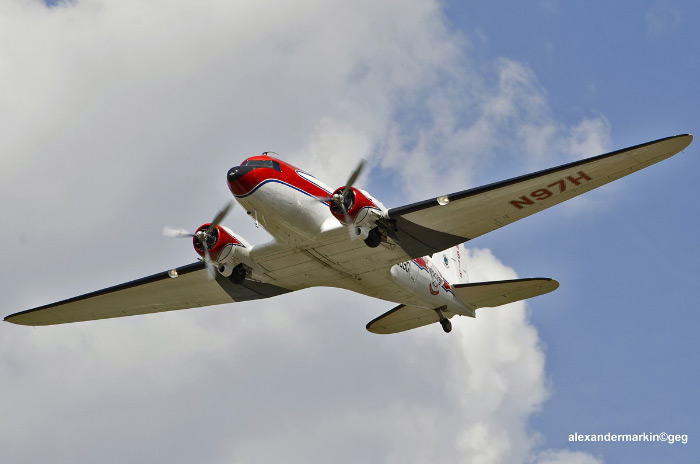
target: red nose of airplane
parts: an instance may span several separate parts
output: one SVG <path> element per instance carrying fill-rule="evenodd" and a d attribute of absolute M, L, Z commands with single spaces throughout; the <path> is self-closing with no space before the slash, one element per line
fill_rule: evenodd
<path fill-rule="evenodd" d="M 255 186 L 255 180 L 253 175 L 248 175 L 251 171 L 255 169 L 255 166 L 248 166 L 243 165 L 239 166 L 235 166 L 228 171 L 227 180 L 230 191 L 236 196 L 244 195 L 250 192 Z"/>

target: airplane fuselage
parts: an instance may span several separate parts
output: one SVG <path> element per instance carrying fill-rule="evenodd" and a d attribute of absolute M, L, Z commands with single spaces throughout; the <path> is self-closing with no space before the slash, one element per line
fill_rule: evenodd
<path fill-rule="evenodd" d="M 292 289 L 314 286 L 329 286 L 343 288 L 377 298 L 409 305 L 474 317 L 474 312 L 452 292 L 450 284 L 429 256 L 395 264 L 388 270 L 380 261 L 363 263 L 362 267 L 352 260 L 352 249 L 360 246 L 364 247 L 362 221 L 366 214 L 382 215 L 387 209 L 365 191 L 360 192 L 370 201 L 362 210 L 344 223 L 331 213 L 330 200 L 333 190 L 308 173 L 277 159 L 266 156 L 257 156 L 246 159 L 241 166 L 234 167 L 228 173 L 229 188 L 249 216 L 274 237 L 272 242 L 251 247 L 250 258 L 253 264 L 250 271 L 254 279 Z M 310 259 L 304 263 L 278 269 L 266 267 L 263 263 L 271 261 L 268 253 L 278 249 L 276 241 L 305 250 Z M 315 247 L 316 243 L 327 243 L 320 236 L 337 236 L 337 242 L 331 246 Z M 382 247 L 394 249 L 395 245 L 383 240 L 377 248 L 376 256 L 381 257 Z M 283 262 L 284 257 L 276 256 L 275 263 Z"/>

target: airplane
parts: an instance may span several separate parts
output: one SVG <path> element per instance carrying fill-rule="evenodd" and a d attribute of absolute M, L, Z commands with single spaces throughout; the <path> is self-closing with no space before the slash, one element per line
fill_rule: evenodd
<path fill-rule="evenodd" d="M 167 235 L 190 237 L 199 261 L 126 283 L 6 316 L 5 321 L 21 325 L 40 326 L 128 316 L 275 297 L 305 288 L 321 286 L 342 288 L 399 304 L 367 324 L 366 329 L 377 334 L 397 333 L 439 322 L 445 332 L 453 330 L 450 319 L 456 315 L 475 318 L 478 308 L 499 306 L 552 292 L 560 285 L 551 278 L 533 278 L 469 283 L 465 264 L 466 242 L 673 156 L 686 148 L 692 142 L 692 134 L 676 135 L 510 179 L 389 209 L 366 191 L 353 186 L 366 164 L 362 160 L 344 186 L 333 190 L 312 175 L 266 153 L 248 158 L 227 172 L 227 182 L 232 195 L 252 219 L 272 235 L 272 241 L 254 246 L 221 223 L 233 203 L 226 205 L 210 223 L 203 224 L 192 235 L 180 230 L 165 229 Z"/>

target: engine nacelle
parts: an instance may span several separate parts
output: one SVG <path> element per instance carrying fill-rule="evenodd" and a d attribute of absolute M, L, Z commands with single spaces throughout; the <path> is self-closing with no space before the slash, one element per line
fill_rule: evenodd
<path fill-rule="evenodd" d="M 204 235 L 211 224 L 207 223 L 199 227 L 195 233 L 193 239 L 193 245 L 196 252 L 203 258 L 206 256 L 203 241 L 205 239 L 210 262 L 229 268 L 233 265 L 242 263 L 252 267 L 252 263 L 249 256 L 250 244 L 241 237 L 237 235 L 225 226 L 217 225 L 208 235 Z"/>
<path fill-rule="evenodd" d="M 386 217 L 388 211 L 385 206 L 375 199 L 366 191 L 351 187 L 343 200 L 344 212 L 338 203 L 332 200 L 330 202 L 330 210 L 333 216 L 346 225 L 354 225 L 360 228 L 371 229 L 376 226 L 376 221 L 381 218 Z M 340 187 L 333 192 L 332 198 L 342 198 L 342 193 L 345 187 Z"/>

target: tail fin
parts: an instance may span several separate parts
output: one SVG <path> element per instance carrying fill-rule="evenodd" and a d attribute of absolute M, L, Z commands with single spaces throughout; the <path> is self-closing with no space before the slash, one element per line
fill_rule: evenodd
<path fill-rule="evenodd" d="M 469 281 L 466 265 L 466 260 L 467 252 L 464 244 L 459 244 L 451 248 L 438 253 L 433 254 L 432 259 L 433 263 L 437 266 L 441 273 L 451 285 L 468 283 Z"/>

